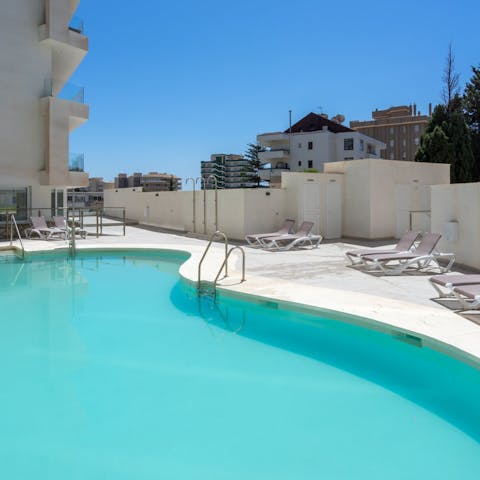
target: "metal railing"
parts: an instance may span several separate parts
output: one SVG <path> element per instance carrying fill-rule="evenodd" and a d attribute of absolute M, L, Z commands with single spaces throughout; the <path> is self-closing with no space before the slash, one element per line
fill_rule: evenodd
<path fill-rule="evenodd" d="M 220 231 L 216 231 L 210 238 L 209 242 L 202 256 L 198 265 L 197 280 L 197 292 L 200 296 L 201 292 L 201 276 L 202 266 L 206 256 L 213 242 L 216 238 L 220 237 L 224 239 L 225 249 L 225 260 L 228 255 L 228 238 L 225 233 Z M 224 260 L 221 270 L 217 276 L 219 276 L 224 268 L 225 272 L 224 278 L 228 276 L 228 265 Z"/>
<path fill-rule="evenodd" d="M 23 261 L 25 257 L 25 251 L 22 239 L 19 230 L 14 214 L 10 214 L 11 227 L 10 230 L 10 246 L 13 246 L 13 234 L 14 230 L 13 228 L 14 226 L 19 240 L 20 241 L 21 251 L 21 257 Z"/>
<path fill-rule="evenodd" d="M 232 252 L 236 250 L 240 250 L 242 257 L 242 275 L 241 282 L 244 282 L 246 279 L 246 265 L 245 250 L 240 246 L 235 246 L 230 249 L 225 257 L 224 261 L 221 266 L 215 278 L 213 285 L 213 294 L 216 295 L 216 288 L 219 278 L 224 267 L 226 269 L 228 264 L 228 260 Z"/>
<path fill-rule="evenodd" d="M 123 235 L 125 237 L 127 221 L 125 207 L 111 207 L 96 206 L 92 207 L 32 207 L 26 208 L 18 207 L 13 211 L 0 212 L 0 226 L 5 225 L 5 238 L 10 238 L 10 215 L 14 213 L 20 231 L 30 226 L 30 217 L 41 216 L 45 217 L 46 221 L 53 224 L 53 216 L 62 216 L 66 218 L 75 220 L 73 227 L 78 226 L 82 229 L 86 227 L 91 227 L 90 234 L 94 234 L 97 238 L 104 233 L 104 228 L 109 227 L 120 227 Z"/>

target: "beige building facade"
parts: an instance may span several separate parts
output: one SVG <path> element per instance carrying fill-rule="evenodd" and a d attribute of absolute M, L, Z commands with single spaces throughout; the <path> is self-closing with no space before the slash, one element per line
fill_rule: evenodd
<path fill-rule="evenodd" d="M 385 110 L 376 110 L 372 112 L 372 120 L 364 121 L 350 121 L 350 127 L 355 130 L 381 141 L 386 144 L 386 149 L 382 151 L 382 158 L 394 160 L 399 160 L 414 161 L 415 154 L 420 144 L 420 138 L 424 133 L 429 121 L 431 117 L 431 105 L 429 105 L 429 115 L 423 115 L 417 109 L 416 105 L 411 106 L 398 106 L 389 108 Z"/>
<path fill-rule="evenodd" d="M 88 52 L 88 39 L 83 32 L 83 23 L 73 16 L 80 0 L 4 0 L 1 7 L 0 20 L 0 140 L 0 211 L 15 210 L 19 219 L 27 217 L 30 208 L 62 207 L 66 205 L 66 189 L 88 186 L 88 174 L 84 172 L 83 155 L 69 152 L 69 133 L 89 119 L 89 107 L 85 104 L 83 88 L 68 84 L 68 80 Z"/>

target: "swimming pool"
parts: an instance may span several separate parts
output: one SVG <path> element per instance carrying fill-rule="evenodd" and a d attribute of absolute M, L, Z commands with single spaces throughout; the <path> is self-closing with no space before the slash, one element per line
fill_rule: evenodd
<path fill-rule="evenodd" d="M 207 298 L 198 299 L 193 290 L 178 275 L 178 267 L 188 257 L 183 253 L 125 252 L 84 252 L 73 261 L 62 255 L 35 255 L 23 262 L 9 258 L 0 260 L 0 356 L 1 360 L 0 429 L 0 467 L 3 478 L 16 479 L 255 479 L 356 479 L 477 478 L 480 470 L 480 371 L 437 352 L 344 322 L 283 308 L 274 302 L 250 302 L 233 298 L 220 298 L 217 305 Z"/>

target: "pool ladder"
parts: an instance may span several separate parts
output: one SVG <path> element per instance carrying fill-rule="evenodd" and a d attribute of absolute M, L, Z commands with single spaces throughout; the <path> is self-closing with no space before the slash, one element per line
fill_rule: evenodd
<path fill-rule="evenodd" d="M 202 256 L 198 265 L 197 280 L 197 291 L 198 295 L 207 295 L 216 298 L 216 288 L 223 270 L 225 275 L 222 278 L 228 277 L 228 260 L 232 252 L 236 250 L 240 250 L 242 254 L 242 277 L 241 282 L 245 282 L 245 252 L 243 248 L 239 246 L 235 246 L 229 249 L 228 238 L 224 232 L 217 230 L 210 238 L 209 242 Z M 217 238 L 223 238 L 225 247 L 224 259 L 220 268 L 213 282 L 203 281 L 201 278 L 202 266 L 206 256 L 213 242 Z"/>
<path fill-rule="evenodd" d="M 13 247 L 13 243 L 14 227 L 20 243 L 20 256 L 23 261 L 25 257 L 25 251 L 23 243 L 16 220 L 14 214 L 10 214 L 10 246 Z M 17 254 L 18 248 L 19 247 L 15 247 L 15 251 Z"/>

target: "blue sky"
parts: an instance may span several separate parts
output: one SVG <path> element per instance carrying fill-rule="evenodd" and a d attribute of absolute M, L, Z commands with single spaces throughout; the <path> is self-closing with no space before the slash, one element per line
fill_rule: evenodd
<path fill-rule="evenodd" d="M 292 109 L 294 122 L 311 111 L 345 115 L 347 121 L 369 119 L 373 109 L 416 102 L 421 112 L 427 112 L 428 102 L 440 102 L 442 70 L 448 46 L 452 42 L 461 86 L 470 78 L 470 66 L 480 64 L 480 49 L 476 39 L 480 6 L 477 0 L 358 1 L 326 2 L 318 0 L 285 1 L 281 0 L 196 0 L 140 0 L 133 2 L 106 0 L 81 0 L 77 14 L 83 18 L 91 49 L 70 81 L 86 87 L 86 100 L 90 105 L 90 121 L 71 134 L 71 151 L 85 153 L 86 170 L 92 175 L 112 179 L 119 171 L 166 171 L 183 177 L 198 175 L 200 162 L 216 152 L 243 153 L 247 143 L 254 142 L 258 133 L 287 129 L 288 109 Z"/>

